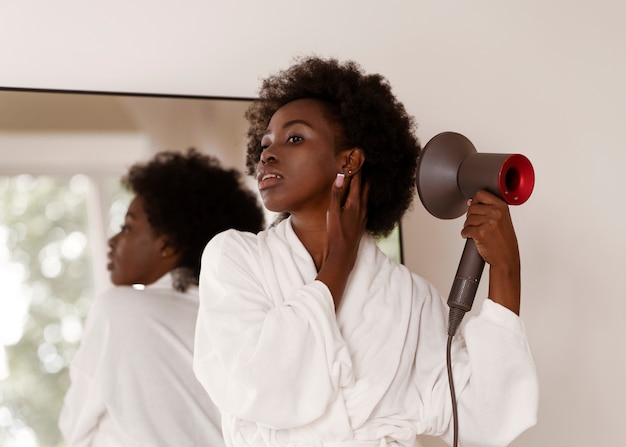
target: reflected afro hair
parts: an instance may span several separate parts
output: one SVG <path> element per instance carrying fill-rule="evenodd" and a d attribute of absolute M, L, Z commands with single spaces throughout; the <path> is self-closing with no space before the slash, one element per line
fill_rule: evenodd
<path fill-rule="evenodd" d="M 180 290 L 185 290 L 189 285 L 198 283 L 202 253 L 209 240 L 218 233 L 230 228 L 257 233 L 264 228 L 264 214 L 255 195 L 241 183 L 241 174 L 236 170 L 222 168 L 218 159 L 198 152 L 194 149 L 190 149 L 185 153 L 170 151 L 159 152 L 149 162 L 134 164 L 122 179 L 122 184 L 136 195 L 142 198 L 149 223 L 156 234 L 167 234 L 173 247 L 181 253 L 177 274 L 175 287 Z"/>
<path fill-rule="evenodd" d="M 415 192 L 417 160 L 422 148 L 416 136 L 414 118 L 408 115 L 403 105 L 396 99 L 387 80 L 379 74 L 365 74 L 360 66 L 353 61 L 341 62 L 335 59 L 327 59 L 311 56 L 298 59 L 294 65 L 264 80 L 260 89 L 259 97 L 246 112 L 246 117 L 249 122 L 246 165 L 248 174 L 253 174 L 262 152 L 260 142 L 272 116 L 279 108 L 292 101 L 307 98 L 318 99 L 328 105 L 328 118 L 336 123 L 341 134 L 336 136 L 336 150 L 358 146 L 364 151 L 365 161 L 362 170 L 363 180 L 370 185 L 368 207 L 367 231 L 375 236 L 387 236 L 411 205 Z"/>

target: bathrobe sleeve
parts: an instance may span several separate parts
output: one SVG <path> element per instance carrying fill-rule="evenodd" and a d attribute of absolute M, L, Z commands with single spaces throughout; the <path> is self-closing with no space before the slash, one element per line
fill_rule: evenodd
<path fill-rule="evenodd" d="M 462 333 L 454 337 L 451 356 L 458 410 L 459 434 L 459 445 L 466 447 L 507 446 L 525 430 L 536 424 L 538 401 L 538 384 L 536 371 L 521 319 L 511 311 L 487 298 L 482 304 L 480 313 L 468 320 L 462 328 Z M 445 336 L 436 345 L 430 345 L 430 352 L 426 349 L 423 342 L 419 344 L 416 370 L 423 374 L 416 376 L 416 387 L 421 390 L 425 413 L 416 417 L 418 432 L 441 437 L 451 445 L 453 437 L 452 410 L 445 360 L 438 367 L 428 362 L 438 350 L 443 355 Z M 445 327 L 439 327 L 433 334 L 444 333 Z M 426 327 L 422 321 L 422 330 Z"/>
<path fill-rule="evenodd" d="M 89 313 L 80 347 L 75 356 L 69 369 L 71 384 L 64 399 L 64 404 L 59 419 L 59 426 L 65 440 L 69 446 L 78 447 L 92 445 L 101 418 L 106 412 L 105 392 L 98 377 L 106 354 L 102 347 L 110 337 L 109 328 L 96 317 L 97 310 Z M 96 300 L 95 309 L 99 306 L 101 300 Z"/>
<path fill-rule="evenodd" d="M 291 256 L 288 249 L 271 257 L 263 257 L 259 252 L 258 241 L 255 235 L 230 230 L 213 238 L 204 250 L 200 283 L 200 308 L 196 329 L 194 368 L 197 377 L 221 411 L 237 418 L 249 420 L 277 429 L 284 429 L 304 425 L 322 416 L 341 388 L 353 381 L 350 357 L 337 325 L 332 297 L 327 287 L 320 281 L 303 282 L 294 288 L 281 285 L 281 277 L 293 277 L 287 266 L 296 262 Z"/>
<path fill-rule="evenodd" d="M 469 379 L 458 395 L 459 415 L 459 438 L 464 446 L 505 446 L 509 444 L 524 431 L 536 424 L 538 401 L 538 382 L 536 370 L 521 318 L 506 308 L 486 298 L 478 316 L 468 320 L 463 332 L 467 351 L 468 363 L 464 366 L 470 370 Z"/>

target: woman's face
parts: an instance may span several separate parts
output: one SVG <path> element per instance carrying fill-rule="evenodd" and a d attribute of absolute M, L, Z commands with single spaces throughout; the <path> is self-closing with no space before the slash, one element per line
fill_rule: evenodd
<path fill-rule="evenodd" d="M 144 210 L 142 198 L 138 196 L 133 199 L 128 208 L 123 225 L 119 233 L 109 239 L 108 267 L 112 283 L 116 285 L 150 284 L 155 281 L 163 275 L 163 259 L 162 252 L 165 247 L 163 237 L 155 235 Z"/>
<path fill-rule="evenodd" d="M 324 112 L 325 103 L 314 99 L 301 99 L 286 104 L 275 112 L 261 141 L 263 149 L 257 168 L 258 187 L 265 206 L 272 212 L 287 212 L 294 214 L 319 210 L 325 214 L 329 203 L 331 187 L 335 178 L 341 167 L 340 157 L 335 148 L 335 135 L 336 127 L 326 119 Z"/>

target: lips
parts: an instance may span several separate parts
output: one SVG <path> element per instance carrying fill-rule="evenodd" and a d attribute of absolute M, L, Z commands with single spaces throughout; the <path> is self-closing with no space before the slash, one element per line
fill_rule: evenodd
<path fill-rule="evenodd" d="M 276 172 L 262 171 L 258 173 L 257 178 L 259 190 L 262 190 L 267 188 L 273 186 L 278 183 L 283 179 L 282 175 Z"/>

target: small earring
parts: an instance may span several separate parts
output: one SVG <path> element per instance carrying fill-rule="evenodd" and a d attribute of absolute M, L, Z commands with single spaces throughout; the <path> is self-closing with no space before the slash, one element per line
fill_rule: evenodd
<path fill-rule="evenodd" d="M 350 170 L 348 170 L 348 175 L 351 175 L 352 173 L 352 171 Z"/>
<path fill-rule="evenodd" d="M 166 250 L 162 250 L 161 253 L 161 257 L 163 258 L 167 257 L 167 253 Z"/>

